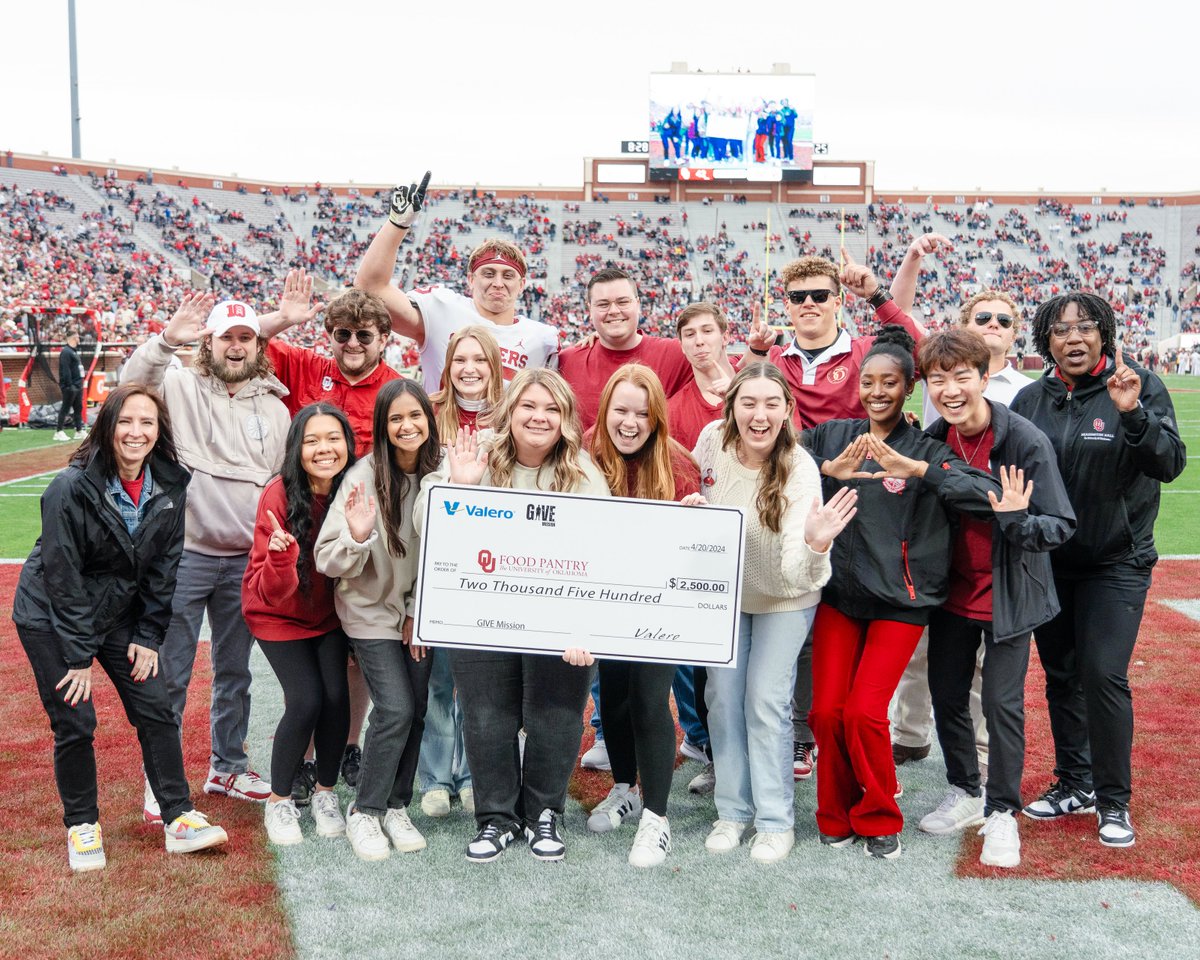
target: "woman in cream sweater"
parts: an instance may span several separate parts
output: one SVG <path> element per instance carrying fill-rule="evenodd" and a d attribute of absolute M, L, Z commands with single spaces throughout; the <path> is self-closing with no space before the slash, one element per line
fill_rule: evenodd
<path fill-rule="evenodd" d="M 778 367 L 759 361 L 743 368 L 732 380 L 725 399 L 724 419 L 704 427 L 694 452 L 701 472 L 702 492 L 683 499 L 684 504 L 716 504 L 745 507 L 745 547 L 737 662 L 733 668 L 710 670 L 706 695 L 715 768 L 718 818 L 704 845 L 712 853 L 732 852 L 752 831 L 751 858 L 762 863 L 784 860 L 793 845 L 793 796 L 790 704 L 798 656 L 808 634 L 823 585 L 830 578 L 829 546 L 855 513 L 856 493 L 847 489 L 822 507 L 820 477 L 813 459 L 798 446 L 792 422 L 794 399 Z"/>

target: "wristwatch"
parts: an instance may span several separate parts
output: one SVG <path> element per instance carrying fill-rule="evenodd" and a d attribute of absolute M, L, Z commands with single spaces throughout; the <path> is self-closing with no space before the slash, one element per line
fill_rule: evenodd
<path fill-rule="evenodd" d="M 868 298 L 868 302 L 874 309 L 878 309 L 886 302 L 893 300 L 893 297 L 889 290 L 880 285 L 875 292 Z"/>

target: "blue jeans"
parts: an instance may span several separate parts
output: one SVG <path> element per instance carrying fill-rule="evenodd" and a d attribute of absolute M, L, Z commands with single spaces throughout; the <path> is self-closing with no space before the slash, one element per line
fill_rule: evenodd
<path fill-rule="evenodd" d="M 808 635 L 815 613 L 815 606 L 801 610 L 767 614 L 741 614 L 737 664 L 729 668 L 709 668 L 706 695 L 709 711 L 709 729 L 716 773 L 715 800 L 719 819 L 742 823 L 753 823 L 758 832 L 784 832 L 794 827 L 794 783 L 792 767 L 792 730 L 790 709 L 796 674 L 796 661 Z"/>
<path fill-rule="evenodd" d="M 424 734 L 421 742 L 417 776 L 422 793 L 435 789 L 447 789 L 452 795 L 472 786 L 471 773 L 467 762 L 463 737 L 463 716 L 460 702 L 456 696 L 447 649 L 432 647 L 432 670 L 429 680 Z"/>
<path fill-rule="evenodd" d="M 175 718 L 181 727 L 202 621 L 206 609 L 212 633 L 211 646 L 212 681 L 210 715 L 211 739 L 210 765 L 216 772 L 227 775 L 248 772 L 250 763 L 244 748 L 249 725 L 251 676 L 249 662 L 253 639 L 242 615 L 241 588 L 248 555 L 211 556 L 184 549 L 178 568 L 172 615 L 160 653 L 160 664 Z"/>
<path fill-rule="evenodd" d="M 601 715 L 601 700 L 599 676 L 597 672 L 590 688 L 590 694 L 593 704 L 593 711 L 590 718 L 590 723 L 595 732 L 595 740 L 604 740 L 604 734 Z"/>
<path fill-rule="evenodd" d="M 680 725 L 687 741 L 703 749 L 709 747 L 709 735 L 697 712 L 693 668 L 689 666 L 678 666 L 672 685 Z"/>

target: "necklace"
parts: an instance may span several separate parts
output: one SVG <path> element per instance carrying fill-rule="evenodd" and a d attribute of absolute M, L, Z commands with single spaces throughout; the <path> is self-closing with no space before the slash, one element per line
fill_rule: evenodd
<path fill-rule="evenodd" d="M 985 427 L 980 436 L 975 448 L 969 456 L 967 455 L 961 432 L 955 427 L 955 435 L 959 450 L 967 464 L 973 466 L 973 462 L 975 457 L 978 453 L 987 434 L 989 428 Z"/>

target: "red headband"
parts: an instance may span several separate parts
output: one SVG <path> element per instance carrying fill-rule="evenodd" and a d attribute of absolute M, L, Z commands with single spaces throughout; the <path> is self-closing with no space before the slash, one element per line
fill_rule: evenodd
<path fill-rule="evenodd" d="M 526 269 L 513 259 L 495 253 L 490 256 L 485 257 L 472 261 L 469 265 L 469 271 L 472 273 L 480 267 L 489 264 L 498 264 L 512 267 L 523 279 L 526 275 Z"/>

